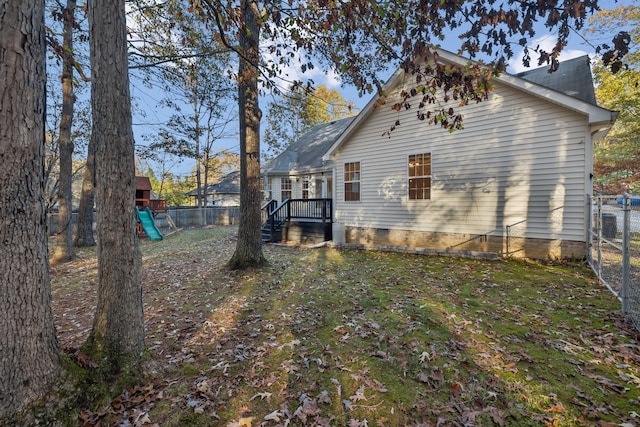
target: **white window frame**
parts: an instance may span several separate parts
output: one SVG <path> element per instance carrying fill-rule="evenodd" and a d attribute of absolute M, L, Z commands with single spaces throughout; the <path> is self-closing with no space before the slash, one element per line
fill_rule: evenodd
<path fill-rule="evenodd" d="M 362 181 L 361 166 L 361 161 L 357 161 L 353 162 L 345 162 L 343 167 L 344 175 L 344 192 L 343 197 L 345 202 L 358 202 L 361 200 L 362 194 L 361 195 L 362 189 L 361 185 Z M 354 184 L 357 184 L 358 189 L 357 193 L 357 199 L 347 199 L 347 194 L 356 194 L 356 192 L 352 191 L 347 192 L 347 186 L 350 185 L 352 189 Z M 357 165 L 357 171 L 353 170 L 347 171 L 348 165 Z M 348 180 L 348 172 L 350 176 Z"/>
<path fill-rule="evenodd" d="M 283 202 L 287 199 L 291 199 L 293 195 L 293 186 L 292 181 L 290 177 L 282 177 L 280 183 L 280 195 L 282 200 L 279 202 Z M 284 196 L 285 191 L 289 193 L 289 197 L 284 197 Z M 287 183 L 288 181 L 288 188 L 285 189 L 285 185 L 283 184 Z"/>
<path fill-rule="evenodd" d="M 417 202 L 431 200 L 432 198 L 433 179 L 432 177 L 433 157 L 431 152 L 425 152 L 421 153 L 409 154 L 407 157 L 407 197 L 410 202 Z M 416 180 L 428 180 L 428 186 L 423 185 L 419 187 L 416 184 L 411 182 Z M 414 162 L 420 162 L 417 167 L 411 167 L 412 157 Z M 425 170 L 424 171 L 426 163 L 428 166 L 428 175 Z M 428 163 L 424 160 L 428 157 Z"/>

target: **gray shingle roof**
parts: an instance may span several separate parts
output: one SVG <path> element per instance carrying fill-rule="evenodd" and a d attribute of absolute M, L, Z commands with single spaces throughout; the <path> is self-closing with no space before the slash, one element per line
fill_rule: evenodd
<path fill-rule="evenodd" d="M 239 171 L 234 171 L 224 176 L 221 180 L 214 184 L 208 186 L 207 189 L 206 194 L 240 194 L 240 175 Z M 197 196 L 197 188 L 187 193 L 187 196 Z"/>
<path fill-rule="evenodd" d="M 320 125 L 315 126 L 290 145 L 279 155 L 264 165 L 263 172 L 267 174 L 292 172 L 295 173 L 303 173 L 321 169 L 329 169 L 330 165 L 322 161 L 322 157 L 352 121 L 355 117 L 347 118 Z"/>
<path fill-rule="evenodd" d="M 559 67 L 554 73 L 548 73 L 549 68 L 548 66 L 537 68 L 516 74 L 516 76 L 529 81 L 563 93 L 597 106 L 590 66 L 590 61 L 589 56 L 585 55 L 576 58 L 560 62 Z"/>

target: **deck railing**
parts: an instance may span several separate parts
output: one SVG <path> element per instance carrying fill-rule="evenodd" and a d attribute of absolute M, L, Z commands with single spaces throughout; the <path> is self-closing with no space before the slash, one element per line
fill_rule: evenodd
<path fill-rule="evenodd" d="M 269 217 L 273 211 L 277 208 L 278 204 L 276 200 L 271 199 L 268 201 L 260 207 L 262 216 L 262 223 L 265 224 L 269 218 Z"/>
<path fill-rule="evenodd" d="M 288 202 L 288 219 L 314 220 L 324 222 L 332 222 L 332 218 L 331 199 L 290 199 Z"/>
<path fill-rule="evenodd" d="M 167 203 L 165 199 L 153 199 L 149 200 L 149 206 L 152 211 L 152 212 L 156 213 L 157 212 L 166 212 L 168 207 L 167 208 Z"/>
<path fill-rule="evenodd" d="M 269 230 L 272 242 L 276 234 L 283 224 L 292 219 L 300 221 L 327 222 L 332 223 L 332 216 L 331 199 L 288 199 L 279 204 L 274 200 L 270 200 L 261 207 L 263 214 L 263 228 Z"/>

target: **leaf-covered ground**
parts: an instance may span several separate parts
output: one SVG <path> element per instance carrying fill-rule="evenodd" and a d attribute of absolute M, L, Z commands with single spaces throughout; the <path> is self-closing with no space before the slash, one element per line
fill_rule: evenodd
<path fill-rule="evenodd" d="M 636 426 L 640 421 L 640 347 L 634 332 L 619 314 L 620 303 L 594 279 L 587 267 L 576 265 L 548 265 L 512 260 L 478 260 L 324 248 L 264 247 L 270 264 L 265 269 L 233 273 L 223 268 L 235 246 L 235 227 L 184 231 L 159 242 L 143 241 L 144 296 L 149 364 L 148 382 L 107 399 L 93 401 L 91 386 L 83 393 L 83 407 L 78 409 L 78 425 L 171 426 L 535 426 Z M 89 371 L 94 364 L 78 351 L 90 329 L 96 298 L 96 253 L 92 249 L 81 251 L 79 260 L 52 269 L 53 302 L 60 343 L 74 361 Z"/>

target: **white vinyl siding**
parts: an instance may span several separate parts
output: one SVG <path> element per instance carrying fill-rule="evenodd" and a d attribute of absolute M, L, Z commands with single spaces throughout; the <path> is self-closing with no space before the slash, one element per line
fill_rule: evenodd
<path fill-rule="evenodd" d="M 524 220 L 522 237 L 550 239 L 584 240 L 586 225 L 585 195 L 591 190 L 586 187 L 586 158 L 590 153 L 590 138 L 586 116 L 497 82 L 488 101 L 462 107 L 452 106 L 463 115 L 464 129 L 450 133 L 439 127 L 417 119 L 415 109 L 397 111 L 391 110 L 394 100 L 389 98 L 385 106 L 379 106 L 335 154 L 334 161 L 338 165 L 359 160 L 367 169 L 366 179 L 361 180 L 360 204 L 344 203 L 343 185 L 336 185 L 336 221 L 348 226 L 476 234 L 503 234 L 506 227 Z M 438 160 L 432 164 L 431 200 L 429 205 L 407 201 L 407 156 L 415 153 L 429 153 Z M 336 182 L 344 183 L 344 167 L 336 167 Z M 400 123 L 388 138 L 381 136 L 397 119 Z"/>
<path fill-rule="evenodd" d="M 318 198 L 322 197 L 323 183 L 324 180 L 330 180 L 330 175 L 326 172 L 318 174 L 314 174 L 304 175 L 309 178 L 302 178 L 298 175 L 276 176 L 269 176 L 269 188 L 272 198 L 281 202 L 288 198 L 294 199 L 307 198 Z M 290 193 L 286 193 L 287 189 L 282 187 L 283 180 L 288 180 Z M 305 192 L 305 182 L 307 187 Z M 285 194 L 283 198 L 283 190 Z"/>
<path fill-rule="evenodd" d="M 271 199 L 278 200 L 276 201 L 281 201 L 281 200 L 280 177 L 269 177 L 269 185 L 270 195 Z"/>

